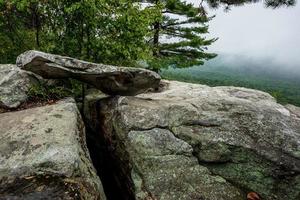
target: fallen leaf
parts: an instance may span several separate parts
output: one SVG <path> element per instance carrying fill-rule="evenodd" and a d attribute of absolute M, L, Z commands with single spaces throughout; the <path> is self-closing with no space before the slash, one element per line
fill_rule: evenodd
<path fill-rule="evenodd" d="M 35 178 L 35 176 L 27 176 L 29 177 L 24 177 L 24 179 L 29 180 Z"/>
<path fill-rule="evenodd" d="M 46 186 L 41 186 L 37 188 L 36 191 L 39 192 L 43 191 L 45 187 Z"/>
<path fill-rule="evenodd" d="M 248 200 L 261 200 L 261 199 L 258 194 L 254 192 L 250 192 L 249 194 L 248 192 L 247 199 Z"/>

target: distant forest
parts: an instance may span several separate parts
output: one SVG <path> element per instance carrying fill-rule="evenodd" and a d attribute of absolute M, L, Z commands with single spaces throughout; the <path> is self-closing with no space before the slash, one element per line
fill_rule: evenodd
<path fill-rule="evenodd" d="M 191 68 L 179 69 L 170 68 L 162 71 L 162 76 L 167 79 L 195 83 L 203 84 L 211 86 L 224 86 L 222 85 L 244 87 L 261 90 L 267 92 L 277 99 L 278 102 L 284 104 L 292 104 L 300 107 L 300 72 L 296 73 L 297 72 L 283 71 L 277 66 L 267 66 L 268 62 L 264 63 L 252 63 L 245 59 L 239 57 L 239 64 L 231 63 L 226 63 L 222 62 L 225 58 L 219 55 L 219 57 L 208 62 L 202 66 L 196 66 Z"/>

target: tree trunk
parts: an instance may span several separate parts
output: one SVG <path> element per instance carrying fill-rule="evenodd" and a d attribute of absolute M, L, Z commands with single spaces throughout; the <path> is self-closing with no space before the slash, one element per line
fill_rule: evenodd
<path fill-rule="evenodd" d="M 32 5 L 31 9 L 32 15 L 32 25 L 35 30 L 35 37 L 36 45 L 39 49 L 40 45 L 40 20 L 39 16 L 40 18 L 38 11 L 38 5 Z"/>
<path fill-rule="evenodd" d="M 39 39 L 40 35 L 39 37 L 40 28 L 38 25 L 36 28 L 36 44 L 39 49 L 40 47 L 40 37 Z"/>
<path fill-rule="evenodd" d="M 153 46 L 153 55 L 156 57 L 160 56 L 159 55 L 159 43 L 160 27 L 160 22 L 158 21 L 154 23 L 154 31 Z M 156 0 L 155 2 L 156 6 L 159 2 L 159 0 Z"/>
<path fill-rule="evenodd" d="M 87 33 L 87 53 L 86 51 L 87 55 L 86 54 L 88 61 L 90 59 L 91 53 L 91 43 L 90 39 L 91 35 L 90 30 L 90 28 L 87 24 L 87 31 L 86 29 Z"/>
<path fill-rule="evenodd" d="M 154 33 L 153 46 L 154 44 L 153 54 L 155 57 L 159 56 L 159 40 L 160 28 L 160 24 L 159 22 L 155 22 L 154 27 Z"/>

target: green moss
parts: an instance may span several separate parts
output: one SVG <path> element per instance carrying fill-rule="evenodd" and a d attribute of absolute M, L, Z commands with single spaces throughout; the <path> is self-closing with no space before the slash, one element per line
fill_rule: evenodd
<path fill-rule="evenodd" d="M 300 185 L 299 178 L 292 177 L 288 176 L 280 177 L 280 173 L 284 173 L 284 169 L 280 169 L 271 162 L 265 159 L 258 155 L 254 152 L 250 150 L 241 148 L 233 148 L 233 146 L 231 150 L 232 154 L 231 161 L 226 163 L 208 163 L 204 164 L 211 172 L 220 176 L 224 178 L 235 185 L 241 189 L 246 193 L 249 192 L 254 191 L 260 194 L 264 199 L 268 200 L 272 200 L 281 199 L 283 193 L 285 198 L 285 199 L 296 200 L 299 193 L 299 189 Z M 293 184 L 288 186 L 288 183 L 293 183 Z"/>

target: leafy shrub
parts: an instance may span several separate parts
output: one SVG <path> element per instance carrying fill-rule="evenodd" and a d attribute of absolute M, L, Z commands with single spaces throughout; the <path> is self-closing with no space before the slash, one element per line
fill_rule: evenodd
<path fill-rule="evenodd" d="M 30 101 L 46 101 L 64 99 L 62 98 L 68 97 L 81 98 L 82 96 L 82 83 L 78 81 L 74 80 L 70 80 L 70 87 L 68 87 L 64 85 L 58 85 L 60 86 L 54 85 L 48 85 L 45 83 L 40 84 L 36 85 L 32 85 L 29 89 L 28 94 L 27 92 Z"/>

